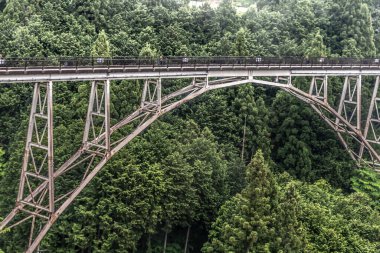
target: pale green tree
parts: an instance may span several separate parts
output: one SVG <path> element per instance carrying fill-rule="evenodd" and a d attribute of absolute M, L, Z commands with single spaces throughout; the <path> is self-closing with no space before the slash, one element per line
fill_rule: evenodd
<path fill-rule="evenodd" d="M 326 57 L 327 55 L 327 50 L 323 40 L 323 36 L 321 34 L 319 28 L 317 31 L 311 34 L 305 39 L 303 43 L 304 47 L 304 55 L 307 57 Z"/>
<path fill-rule="evenodd" d="M 140 50 L 139 56 L 144 57 L 151 57 L 153 58 L 158 56 L 159 54 L 156 48 L 152 47 L 153 46 L 149 43 L 146 43 L 144 47 Z"/>
<path fill-rule="evenodd" d="M 246 29 L 242 28 L 240 28 L 236 35 L 234 46 L 234 54 L 238 56 L 246 56 L 249 54 L 248 49 L 249 48 L 248 41 L 248 32 Z"/>
<path fill-rule="evenodd" d="M 98 35 L 98 36 L 92 47 L 91 51 L 91 55 L 95 57 L 111 57 L 111 54 L 110 43 L 108 39 L 108 37 L 104 30 L 102 30 Z"/>

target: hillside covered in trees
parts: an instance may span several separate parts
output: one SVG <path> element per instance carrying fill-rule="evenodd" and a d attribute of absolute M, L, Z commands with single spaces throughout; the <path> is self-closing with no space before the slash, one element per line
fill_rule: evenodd
<path fill-rule="evenodd" d="M 277 89 L 244 84 L 240 87 L 212 91 L 163 117 L 114 157 L 55 224 L 41 245 L 42 252 L 98 252 L 205 252 L 380 252 L 380 176 L 368 168 L 357 168 L 332 131 L 308 105 Z M 242 15 L 238 14 L 229 0 L 223 0 L 216 10 L 206 4 L 201 8 L 190 8 L 186 0 L 0 0 L 0 55 L 9 57 L 89 56 L 99 54 L 106 56 L 223 56 L 380 57 L 380 0 L 243 0 L 244 4 L 251 7 Z M 0 220 L 13 208 L 17 191 L 31 101 L 32 85 L 24 84 L 13 85 L 1 84 L 0 90 Z M 81 143 L 90 87 L 88 82 L 55 83 L 54 131 L 56 164 L 63 162 Z M 135 109 L 142 91 L 141 81 L 113 81 L 111 88 L 112 97 L 111 114 L 115 122 Z M 0 234 L 0 253 L 22 252 L 26 243 L 24 227 L 18 227 Z M 182 84 L 169 81 L 164 86 L 168 87 Z M 370 90 L 372 82 L 366 81 Z"/>

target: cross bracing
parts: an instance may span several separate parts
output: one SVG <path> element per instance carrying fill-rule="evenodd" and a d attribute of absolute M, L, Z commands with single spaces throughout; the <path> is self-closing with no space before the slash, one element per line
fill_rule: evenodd
<path fill-rule="evenodd" d="M 376 59 L 372 59 L 349 62 L 337 59 L 311 60 L 300 59 L 284 60 L 239 57 L 231 58 L 224 62 L 219 58 L 183 58 L 148 59 L 135 59 L 127 66 L 126 62 L 107 59 L 100 65 L 89 62 L 56 63 L 49 65 L 45 62 L 34 65 L 30 63 L 21 66 L 11 65 L 6 59 L 7 66 L 0 64 L 0 83 L 34 83 L 33 97 L 31 107 L 23 163 L 21 167 L 19 188 L 14 209 L 10 213 L 0 224 L 0 230 L 24 224 L 29 225 L 29 233 L 25 252 L 34 252 L 46 234 L 59 217 L 112 157 L 158 118 L 185 103 L 211 90 L 247 84 L 266 86 L 284 90 L 310 105 L 335 132 L 343 147 L 358 164 L 365 163 L 371 164 L 375 170 L 380 162 L 379 148 L 380 140 L 380 100 L 379 91 L 380 67 Z M 59 81 L 90 81 L 91 86 L 85 124 L 83 134 L 82 143 L 62 165 L 54 165 L 54 128 L 53 124 L 54 84 Z M 112 86 L 115 80 L 142 80 L 142 94 L 138 108 L 118 122 L 112 125 L 110 107 Z M 62 187 L 62 183 L 72 170 L 82 173 L 76 185 L 68 189 Z M 179 79 L 188 80 L 188 85 L 173 91 L 166 83 L 167 79 Z M 364 104 L 362 93 L 363 85 L 369 85 L 372 94 Z M 330 86 L 338 84 L 339 92 L 333 91 Z"/>

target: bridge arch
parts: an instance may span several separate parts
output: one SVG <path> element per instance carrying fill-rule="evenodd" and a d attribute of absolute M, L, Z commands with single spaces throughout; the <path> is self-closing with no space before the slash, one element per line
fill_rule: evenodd
<path fill-rule="evenodd" d="M 306 91 L 293 85 L 292 80 L 292 74 L 277 77 L 270 81 L 253 77 L 253 75 L 212 78 L 207 74 L 202 74 L 193 77 L 191 83 L 187 86 L 164 96 L 162 90 L 162 78 L 158 76 L 154 78 L 144 78 L 144 86 L 139 108 L 116 124 L 111 127 L 110 120 L 110 98 L 111 79 L 102 79 L 92 81 L 86 121 L 82 145 L 65 163 L 55 170 L 54 165 L 53 134 L 53 82 L 35 83 L 24 159 L 16 207 L 11 212 L 0 224 L 0 231 L 6 227 L 13 227 L 25 222 L 30 222 L 30 234 L 27 252 L 34 252 L 43 238 L 58 218 L 110 159 L 116 154 L 134 138 L 161 116 L 189 101 L 211 90 L 237 86 L 250 83 L 279 88 L 309 104 L 337 134 L 339 139 L 352 158 L 359 163 L 363 160 L 365 152 L 373 164 L 377 163 L 380 159 L 377 149 L 373 145 L 379 142 L 374 124 L 380 122 L 379 113 L 377 108 L 379 75 L 376 79 L 366 120 L 362 120 L 362 96 L 361 92 L 362 76 L 358 74 L 344 76 L 344 82 L 338 108 L 335 108 L 329 104 L 328 84 L 329 74 L 310 74 L 311 80 Z M 79 167 L 85 168 L 82 179 L 76 187 L 67 192 L 60 192 L 54 185 L 55 181 L 63 179 L 68 172 Z M 132 123 L 137 125 L 131 132 L 118 139 L 114 139 L 115 132 Z M 35 149 L 45 153 L 40 166 L 36 166 L 33 156 Z M 347 135 L 356 141 L 356 145 L 352 146 L 344 140 L 343 135 Z M 41 135 L 36 123 L 37 119 L 42 121 L 43 134 Z M 37 221 L 44 224 L 41 230 L 37 231 L 36 226 Z M 23 216 L 15 222 L 16 215 Z M 34 179 L 33 188 L 29 182 Z"/>

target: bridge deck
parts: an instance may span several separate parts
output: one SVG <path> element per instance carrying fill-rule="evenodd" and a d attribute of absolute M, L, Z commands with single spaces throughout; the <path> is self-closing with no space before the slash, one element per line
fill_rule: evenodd
<path fill-rule="evenodd" d="M 44 81 L 72 81 L 112 79 L 123 79 L 166 78 L 175 78 L 201 76 L 218 77 L 227 77 L 282 76 L 332 75 L 336 76 L 359 75 L 380 75 L 380 59 L 356 59 L 336 58 L 332 59 L 318 58 L 311 59 L 293 58 L 278 58 L 232 57 L 228 58 L 214 57 L 205 58 L 197 57 L 190 58 L 176 57 L 177 58 L 153 59 L 140 58 L 129 59 L 83 58 L 71 60 L 63 59 L 46 59 L 40 60 L 32 59 L 0 59 L 0 83 L 10 83 Z"/>

